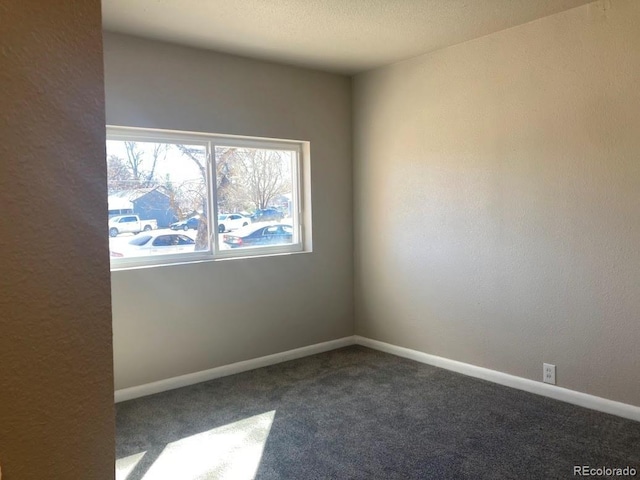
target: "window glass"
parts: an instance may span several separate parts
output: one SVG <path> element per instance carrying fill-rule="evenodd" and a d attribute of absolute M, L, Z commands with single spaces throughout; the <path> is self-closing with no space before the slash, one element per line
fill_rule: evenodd
<path fill-rule="evenodd" d="M 129 242 L 130 245 L 141 246 L 147 243 L 151 238 L 150 236 L 142 236 L 135 238 Z"/>
<path fill-rule="evenodd" d="M 232 232 L 223 236 L 220 243 L 222 249 L 254 248 L 268 246 L 292 244 L 292 237 L 277 236 L 278 225 L 284 224 L 293 226 L 294 220 L 297 180 L 295 173 L 298 151 L 292 150 L 215 145 L 215 160 L 217 179 L 217 208 L 220 215 L 219 224 L 224 214 L 229 215 L 219 233 Z"/>
<path fill-rule="evenodd" d="M 148 265 L 221 257 L 282 253 L 302 250 L 302 231 L 299 218 L 302 214 L 300 172 L 302 142 L 117 127 L 107 127 L 107 152 L 109 237 L 112 267 Z"/>
<path fill-rule="evenodd" d="M 159 247 L 172 245 L 174 242 L 175 236 L 171 235 L 161 235 L 154 239 L 153 243 L 151 244 L 155 247 Z"/>
<path fill-rule="evenodd" d="M 170 252 L 153 250 L 147 251 L 140 248 L 145 246 L 150 237 L 143 241 L 130 239 L 141 232 L 169 233 L 175 224 L 197 216 L 199 220 L 186 225 L 193 238 L 189 237 L 197 247 L 193 250 L 210 251 L 209 231 L 207 219 L 209 208 L 208 196 L 207 149 L 206 144 L 198 145 L 189 143 L 124 140 L 108 138 L 107 146 L 108 202 L 110 212 L 128 211 L 134 213 L 121 218 L 121 222 L 109 221 L 110 251 L 126 258 L 182 252 Z M 152 246 L 170 245 L 171 236 L 156 236 Z"/>
<path fill-rule="evenodd" d="M 180 245 L 194 245 L 195 243 L 195 241 L 191 238 L 184 235 L 177 235 L 178 239 L 177 243 Z"/>

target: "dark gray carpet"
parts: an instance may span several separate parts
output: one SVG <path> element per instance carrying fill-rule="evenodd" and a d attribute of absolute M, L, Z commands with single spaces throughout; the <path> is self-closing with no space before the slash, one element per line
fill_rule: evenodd
<path fill-rule="evenodd" d="M 573 465 L 620 467 L 630 465 L 640 471 L 640 423 L 600 413 L 447 371 L 362 347 L 354 346 L 123 403 L 117 405 L 117 458 L 147 452 L 126 479 L 165 478 L 152 466 L 171 443 L 273 410 L 273 420 L 255 476 L 260 479 L 538 479 L 573 478 Z M 233 474 L 217 471 L 184 478 L 232 478 Z M 164 469 L 166 478 L 182 480 L 179 476 Z"/>

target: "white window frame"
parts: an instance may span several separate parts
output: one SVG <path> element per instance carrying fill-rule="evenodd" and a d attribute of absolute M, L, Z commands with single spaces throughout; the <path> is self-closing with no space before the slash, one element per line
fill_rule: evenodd
<path fill-rule="evenodd" d="M 310 245 L 310 239 L 305 237 L 305 228 L 304 219 L 310 216 L 305 214 L 303 176 L 303 167 L 308 161 L 309 142 L 290 140 L 178 131 L 106 125 L 106 140 L 152 142 L 204 146 L 206 153 L 207 210 L 212 213 L 213 221 L 209 217 L 209 250 L 184 253 L 123 258 L 111 257 L 111 270 L 169 265 L 238 258 L 243 258 L 282 254 L 296 253 L 305 251 L 305 245 Z M 225 147 L 249 148 L 292 151 L 295 158 L 291 166 L 292 179 L 294 183 L 292 191 L 292 200 L 295 211 L 290 212 L 294 232 L 292 244 L 232 249 L 221 249 L 219 238 L 222 234 L 218 233 L 217 183 L 215 163 L 215 150 L 217 146 Z"/>

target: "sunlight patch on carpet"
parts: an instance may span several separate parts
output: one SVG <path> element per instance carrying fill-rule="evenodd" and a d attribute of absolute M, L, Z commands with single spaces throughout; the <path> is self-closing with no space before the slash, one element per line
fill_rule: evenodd
<path fill-rule="evenodd" d="M 145 451 L 140 453 L 136 454 L 116 460 L 115 471 L 115 480 L 126 480 L 146 453 Z"/>
<path fill-rule="evenodd" d="M 274 410 L 169 443 L 144 476 L 142 480 L 155 480 L 178 479 L 185 480 L 230 479 L 236 480 L 251 479 L 255 477 L 275 415 Z"/>

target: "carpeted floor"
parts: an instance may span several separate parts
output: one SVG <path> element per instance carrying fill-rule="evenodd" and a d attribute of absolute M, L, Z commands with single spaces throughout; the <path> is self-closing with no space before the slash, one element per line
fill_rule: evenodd
<path fill-rule="evenodd" d="M 288 479 L 539 479 L 574 478 L 574 465 L 589 465 L 593 467 L 633 467 L 640 472 L 640 424 L 469 377 L 358 346 L 353 346 L 123 403 L 117 404 L 117 478 L 129 480 L 180 480 L 229 478 Z"/>

